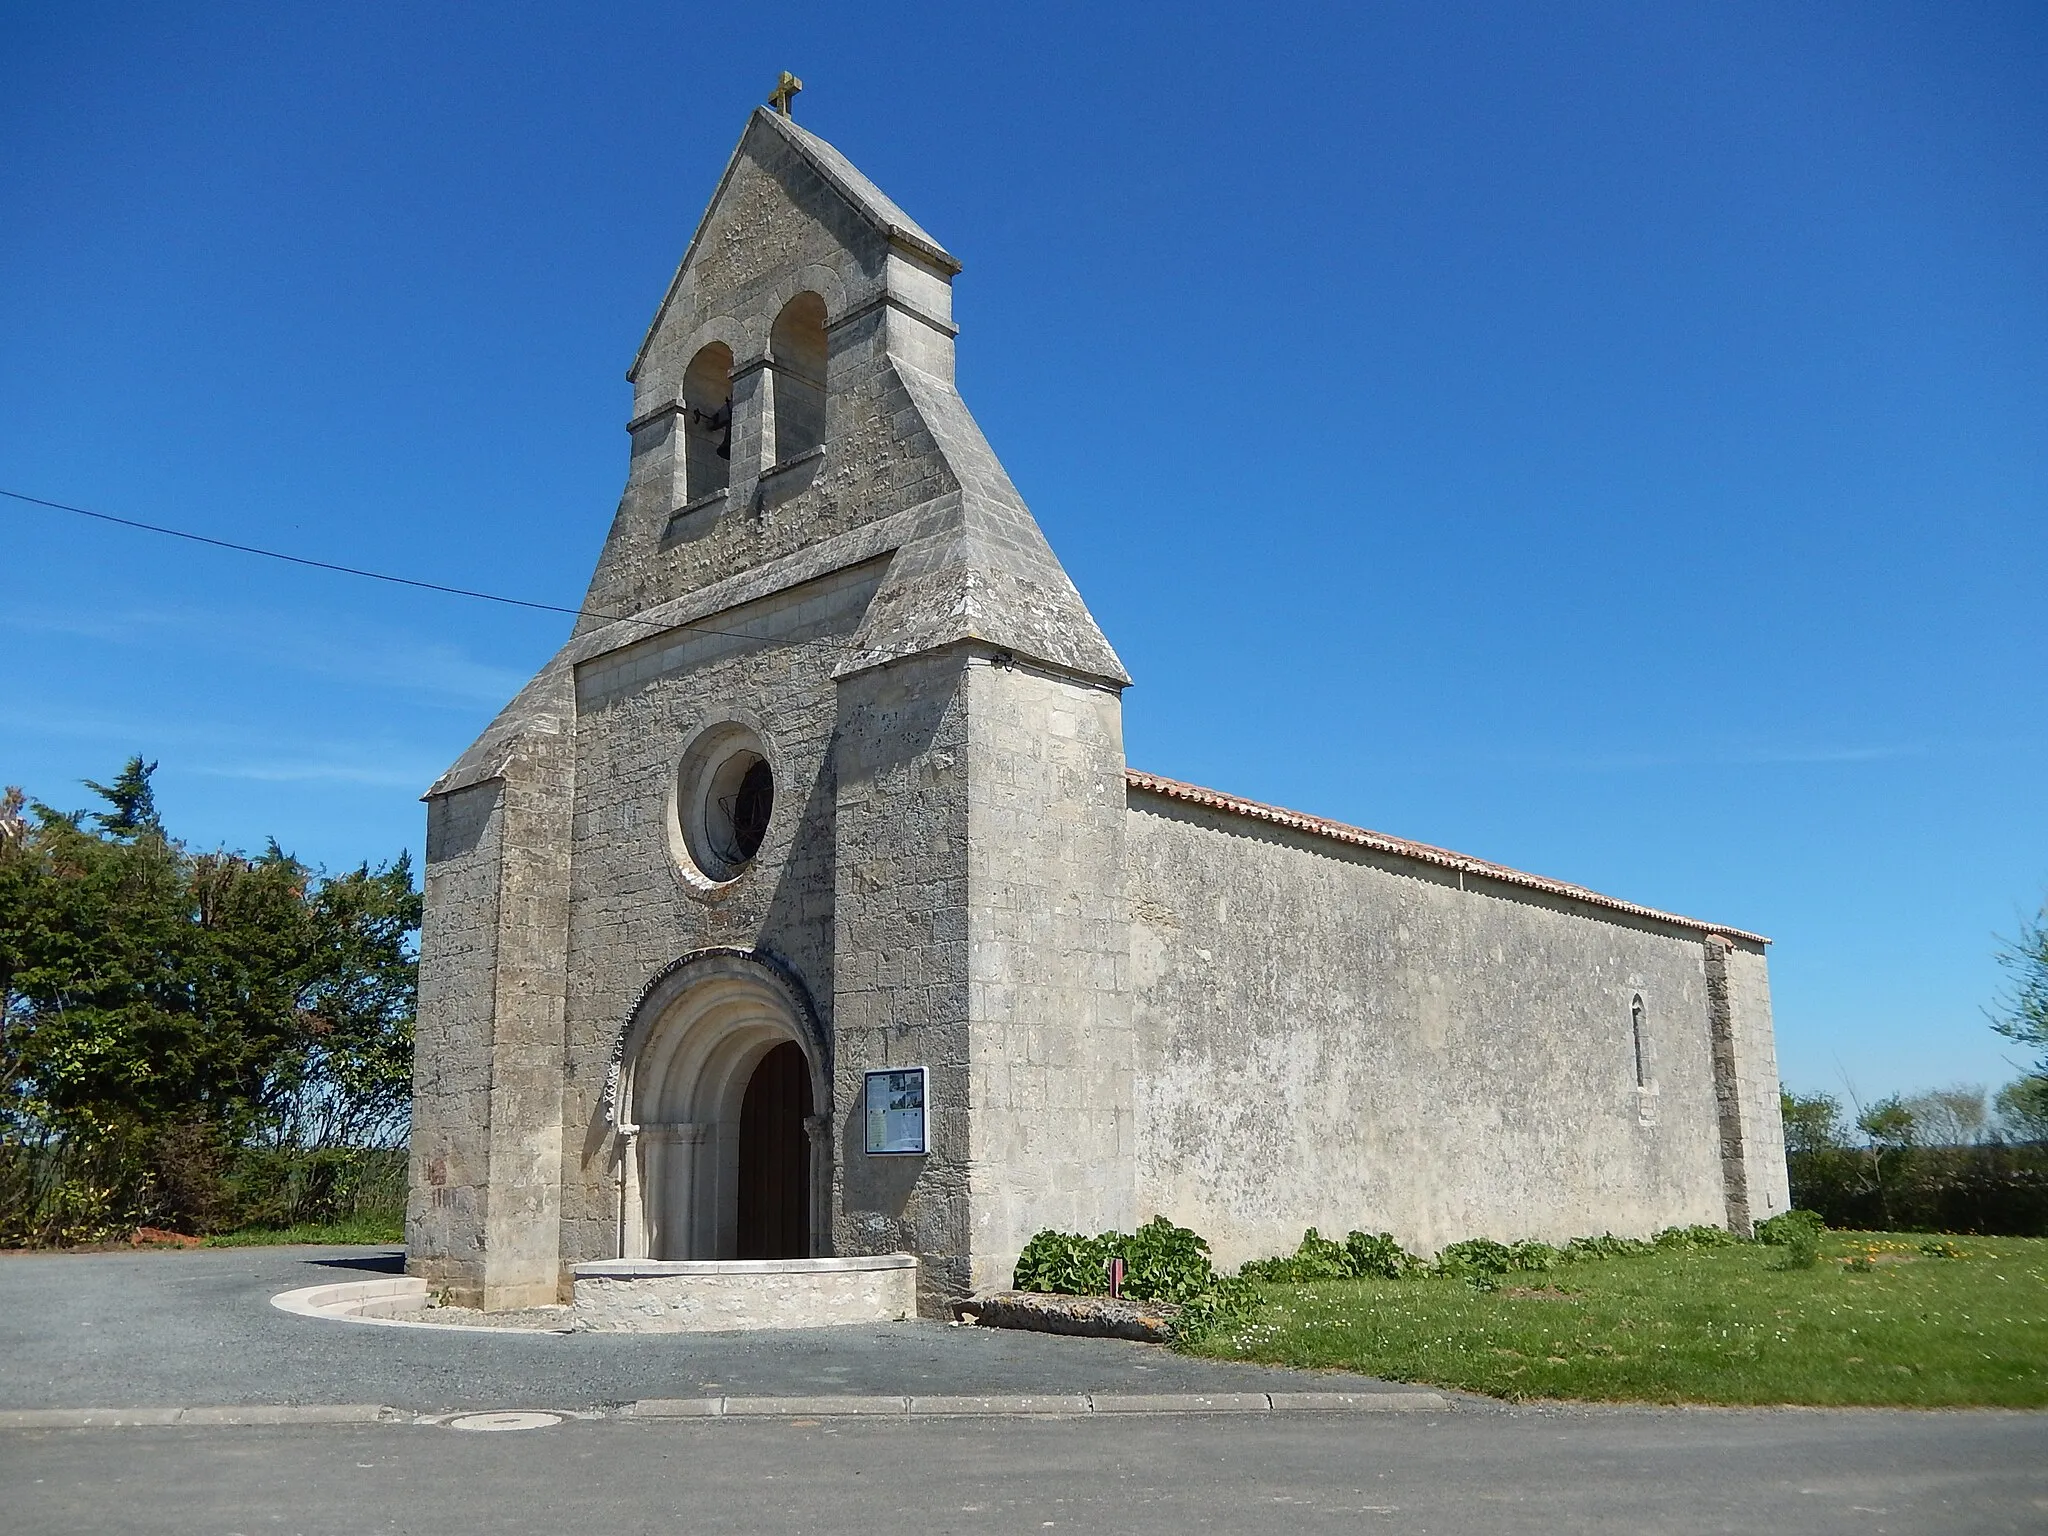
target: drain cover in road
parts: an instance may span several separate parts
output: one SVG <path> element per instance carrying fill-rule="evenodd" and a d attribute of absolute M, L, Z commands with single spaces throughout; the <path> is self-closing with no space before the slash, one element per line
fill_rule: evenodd
<path fill-rule="evenodd" d="M 550 1427 L 562 1422 L 562 1415 L 539 1411 L 500 1411 L 465 1415 L 448 1421 L 448 1427 L 459 1430 L 480 1431 L 511 1431 Z"/>

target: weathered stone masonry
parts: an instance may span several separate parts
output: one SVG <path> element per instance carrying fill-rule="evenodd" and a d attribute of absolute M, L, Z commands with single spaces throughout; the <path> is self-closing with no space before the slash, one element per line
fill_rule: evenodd
<path fill-rule="evenodd" d="M 1291 1246 L 1305 1225 L 1386 1227 L 1421 1248 L 1473 1234 L 1563 1236 L 1698 1220 L 1744 1226 L 1785 1204 L 1763 941 L 1437 851 L 1128 772 L 1121 742 L 1124 671 L 954 388 L 951 282 L 959 263 L 827 144 L 765 109 L 753 115 L 634 363 L 628 480 L 571 639 L 430 791 L 408 1267 L 461 1298 L 507 1308 L 564 1297 L 569 1267 L 592 1261 L 732 1260 L 748 1242 L 798 1243 L 809 1255 L 917 1254 L 920 1309 L 1000 1287 L 1032 1230 L 1122 1227 L 1162 1212 L 1208 1232 L 1226 1260 Z M 863 1074 L 915 1065 L 929 1069 L 929 1144 L 921 1156 L 869 1156 L 864 1149 Z M 804 1072 L 768 1075 L 793 1047 Z"/>

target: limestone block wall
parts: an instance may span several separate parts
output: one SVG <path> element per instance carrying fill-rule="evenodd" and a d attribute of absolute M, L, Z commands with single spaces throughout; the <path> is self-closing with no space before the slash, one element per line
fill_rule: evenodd
<path fill-rule="evenodd" d="M 424 910 L 421 939 L 406 1237 L 412 1273 L 424 1275 L 434 1287 L 454 1290 L 471 1305 L 480 1305 L 489 1160 L 490 1052 L 498 922 L 498 862 L 503 836 L 503 784 L 495 778 L 429 801 Z"/>
<path fill-rule="evenodd" d="M 587 606 L 603 612 L 634 612 L 944 494 L 953 483 L 889 364 L 892 354 L 944 379 L 952 377 L 951 266 L 893 244 L 827 184 L 783 126 L 752 122 L 635 362 L 631 465 L 626 490 L 588 593 Z M 777 463 L 770 343 L 771 324 L 784 305 L 803 291 L 819 294 L 828 309 L 825 453 L 785 467 Z M 733 355 L 730 483 L 725 497 L 677 520 L 677 407 L 692 359 L 711 342 L 723 343 Z"/>
<path fill-rule="evenodd" d="M 568 917 L 569 821 L 574 768 L 571 742 L 565 734 L 540 732 L 528 737 L 506 766 L 503 787 L 494 1020 L 491 1043 L 490 1126 L 490 1194 L 486 1215 L 483 1307 L 494 1310 L 550 1304 L 562 1298 L 559 1256 L 562 1066 Z"/>
<path fill-rule="evenodd" d="M 1204 1232 L 1225 1264 L 1292 1249 L 1304 1228 L 1386 1230 L 1423 1252 L 1472 1235 L 1559 1240 L 1590 1232 L 1645 1233 L 1670 1224 L 1726 1222 L 1729 1210 L 1707 970 L 1702 936 L 1133 791 L 1127 825 L 1139 1205 Z M 1782 1189 L 1783 1160 L 1761 1128 L 1768 1028 L 1762 955 L 1742 953 L 1732 967 L 1759 1185 Z M 1638 1088 L 1630 1001 L 1645 1000 L 1645 1086 Z"/>
<path fill-rule="evenodd" d="M 489 771 L 430 800 L 426 918 L 423 928 L 408 1226 L 409 1269 L 473 1304 L 502 1309 L 553 1303 L 562 1289 L 558 1257 L 561 1073 L 568 910 L 568 819 L 573 767 L 568 738 L 553 721 L 536 720 L 504 746 Z"/>
<path fill-rule="evenodd" d="M 673 960 L 714 945 L 766 951 L 798 977 L 828 1032 L 834 997 L 833 924 L 836 788 L 833 747 L 838 693 L 831 675 L 881 576 L 877 562 L 827 571 L 708 616 L 703 629 L 674 629 L 593 658 L 577 667 L 577 792 L 574 824 L 563 1128 L 565 1166 L 563 1264 L 611 1258 L 618 1253 L 619 1147 L 608 1120 L 604 1089 L 615 1044 L 641 990 Z M 732 720 L 757 733 L 775 774 L 775 805 L 761 851 L 737 879 L 715 887 L 689 876 L 671 834 L 678 769 L 684 752 L 704 729 Z"/>
<path fill-rule="evenodd" d="M 969 1041 L 971 1284 L 976 1294 L 1006 1289 L 1022 1245 L 1040 1228 L 1093 1231 L 1130 1226 L 1136 1207 L 1133 1095 L 1134 1049 L 1127 977 L 1129 942 L 1123 895 L 1126 820 L 1120 697 L 1113 689 L 1081 683 L 1003 658 L 978 657 L 968 671 L 970 776 L 968 823 Z"/>
<path fill-rule="evenodd" d="M 970 1225 L 968 1200 L 969 950 L 968 900 L 969 754 L 967 650 L 958 647 L 854 674 L 840 684 L 836 753 L 837 835 L 833 928 L 836 953 L 834 1139 L 836 1145 L 834 1251 L 843 1255 L 908 1251 L 921 1255 L 919 1310 L 936 1316 L 969 1282 Z M 928 1156 L 867 1156 L 861 1113 L 865 1071 L 921 1065 L 929 1068 Z"/>

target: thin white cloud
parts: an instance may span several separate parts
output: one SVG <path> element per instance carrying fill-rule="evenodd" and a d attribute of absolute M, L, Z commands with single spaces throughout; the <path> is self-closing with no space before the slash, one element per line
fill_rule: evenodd
<path fill-rule="evenodd" d="M 420 793 L 437 777 L 440 770 L 422 765 L 413 766 L 337 761 L 249 761 L 241 762 L 180 764 L 182 771 L 199 776 L 268 783 L 343 783 L 382 788 L 410 789 Z"/>
<path fill-rule="evenodd" d="M 231 659 L 233 665 L 297 671 L 353 684 L 466 705 L 502 705 L 528 680 L 527 672 L 478 660 L 444 641 L 392 636 L 388 630 L 327 616 L 314 620 L 295 614 L 214 611 L 187 607 L 81 611 L 15 607 L 0 614 L 0 626 L 23 632 L 62 636 L 120 646 L 160 647 L 171 638 Z"/>
<path fill-rule="evenodd" d="M 1883 762 L 1931 755 L 1932 749 L 1918 745 L 1894 746 L 1764 746 L 1721 748 L 1674 748 L 1670 750 L 1579 754 L 1511 754 L 1495 759 L 1558 771 L 1621 772 L 1695 767 L 1814 766 Z"/>
<path fill-rule="evenodd" d="M 423 791 L 447 765 L 433 760 L 418 744 L 381 741 L 300 741 L 289 744 L 298 750 L 280 756 L 275 733 L 253 731 L 215 720 L 171 722 L 78 711 L 43 713 L 0 709 L 0 728 L 9 740 L 60 737 L 104 743 L 119 754 L 142 749 L 183 774 L 255 782 L 326 782 Z"/>

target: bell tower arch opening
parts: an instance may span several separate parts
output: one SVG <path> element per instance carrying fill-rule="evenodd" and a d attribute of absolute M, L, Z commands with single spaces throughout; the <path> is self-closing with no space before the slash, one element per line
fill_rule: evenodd
<path fill-rule="evenodd" d="M 679 506 L 691 505 L 730 486 L 732 435 L 732 352 L 721 342 L 711 342 L 698 351 L 686 371 L 682 388 L 681 447 L 676 501 Z"/>
<path fill-rule="evenodd" d="M 826 421 L 826 373 L 828 348 L 825 301 L 816 293 L 805 291 L 792 298 L 779 313 L 771 329 L 769 357 L 773 399 L 775 465 L 788 464 L 824 444 Z"/>
<path fill-rule="evenodd" d="M 656 985 L 623 1041 L 617 1107 L 620 1156 L 619 1257 L 663 1260 L 808 1258 L 823 1254 L 818 1181 L 829 1165 L 824 1116 L 816 1112 L 825 1082 L 812 1031 L 786 981 L 738 951 L 681 966 Z"/>

